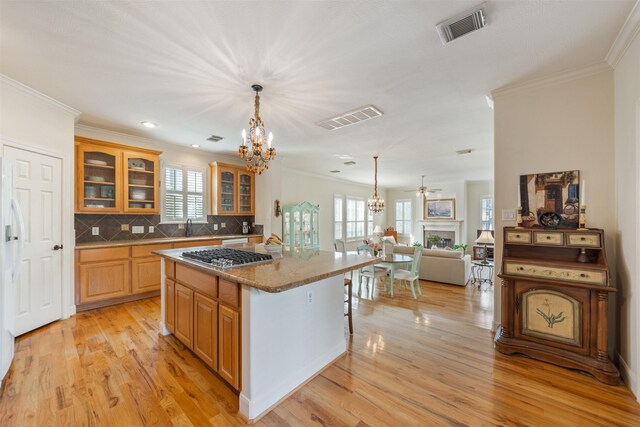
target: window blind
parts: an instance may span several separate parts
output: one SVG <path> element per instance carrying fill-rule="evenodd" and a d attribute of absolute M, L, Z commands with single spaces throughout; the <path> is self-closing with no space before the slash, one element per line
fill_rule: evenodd
<path fill-rule="evenodd" d="M 197 221 L 202 221 L 206 220 L 205 204 L 204 197 L 204 171 L 189 169 L 177 166 L 166 166 L 165 171 L 164 194 L 162 208 L 162 220 L 165 222 L 181 222 L 190 219 Z"/>

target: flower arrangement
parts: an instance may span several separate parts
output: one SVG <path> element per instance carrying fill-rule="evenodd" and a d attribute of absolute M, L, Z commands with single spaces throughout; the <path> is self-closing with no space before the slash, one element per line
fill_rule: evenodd
<path fill-rule="evenodd" d="M 380 243 L 370 242 L 367 245 L 373 249 L 374 255 L 378 256 L 377 255 L 382 251 L 382 246 Z"/>

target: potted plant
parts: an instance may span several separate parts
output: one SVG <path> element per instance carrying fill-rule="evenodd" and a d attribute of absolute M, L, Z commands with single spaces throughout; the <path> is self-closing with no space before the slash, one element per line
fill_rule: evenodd
<path fill-rule="evenodd" d="M 466 252 L 468 245 L 466 244 L 455 244 L 453 248 L 457 250 L 457 249 L 461 249 L 463 250 L 463 254 L 466 254 Z"/>
<path fill-rule="evenodd" d="M 429 235 L 427 239 L 428 242 L 431 243 L 431 247 L 437 247 L 440 242 L 442 241 L 442 237 L 441 237 L 437 235 Z"/>

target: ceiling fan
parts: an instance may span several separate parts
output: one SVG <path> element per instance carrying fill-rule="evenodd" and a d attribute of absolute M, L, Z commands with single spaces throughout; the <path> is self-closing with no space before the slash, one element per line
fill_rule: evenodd
<path fill-rule="evenodd" d="M 424 185 L 424 175 L 422 175 L 422 179 L 421 186 L 417 188 L 416 193 L 416 197 L 422 197 L 426 198 L 429 192 L 430 193 L 442 191 L 442 189 L 436 188 L 428 188 L 428 187 Z M 412 192 L 415 190 L 405 190 L 405 192 Z"/>

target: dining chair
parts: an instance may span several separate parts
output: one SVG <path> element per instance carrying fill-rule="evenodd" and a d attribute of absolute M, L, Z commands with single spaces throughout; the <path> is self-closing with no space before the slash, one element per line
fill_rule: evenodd
<path fill-rule="evenodd" d="M 388 273 L 388 269 L 384 267 L 374 265 L 364 267 L 359 270 L 359 276 L 358 295 L 361 295 L 362 278 L 366 278 L 367 282 L 366 283 L 367 289 L 370 289 L 371 289 L 371 295 L 373 298 L 373 292 L 375 288 L 375 281 L 377 277 L 382 279 L 385 291 L 386 291 L 386 278 Z M 367 245 L 361 245 L 357 247 L 357 252 L 361 253 L 365 251 L 369 252 L 372 256 L 374 253 L 373 248 Z M 373 278 L 373 286 L 370 288 L 369 285 L 369 280 Z"/>
<path fill-rule="evenodd" d="M 403 282 L 411 282 L 411 289 L 414 299 L 417 299 L 414 287 L 414 283 L 417 283 L 418 294 L 422 295 L 421 289 L 419 281 L 419 269 L 422 256 L 422 248 L 418 246 L 414 248 L 413 260 L 410 270 L 403 269 L 399 269 L 395 271 L 394 278 L 399 280 Z"/>
<path fill-rule="evenodd" d="M 335 239 L 334 243 L 334 247 L 337 253 L 338 252 L 342 252 L 342 253 L 346 252 L 346 245 L 344 240 L 340 239 Z"/>

